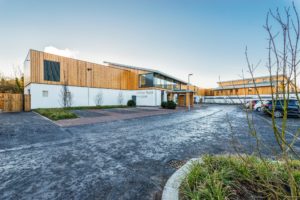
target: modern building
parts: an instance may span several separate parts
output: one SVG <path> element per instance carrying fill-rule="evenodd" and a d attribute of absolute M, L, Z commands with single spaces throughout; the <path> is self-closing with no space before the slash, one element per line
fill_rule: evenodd
<path fill-rule="evenodd" d="M 254 95 L 272 95 L 272 89 L 274 94 L 277 91 L 281 92 L 283 88 L 284 84 L 284 81 L 287 79 L 282 75 L 278 76 L 272 76 L 270 79 L 270 76 L 257 77 L 253 78 L 242 79 L 226 81 L 218 82 L 218 87 L 213 89 L 214 96 L 233 96 Z M 291 92 L 293 92 L 292 89 L 291 87 Z"/>
<path fill-rule="evenodd" d="M 287 78 L 281 74 L 277 76 L 266 76 L 251 78 L 234 80 L 218 82 L 218 87 L 211 89 L 205 90 L 205 97 L 203 98 L 203 102 L 208 103 L 224 103 L 228 104 L 235 103 L 241 103 L 246 101 L 260 99 L 266 100 L 272 98 L 272 93 L 281 96 L 283 92 L 283 89 L 287 89 L 289 86 L 290 98 L 296 98 L 296 87 L 292 83 L 287 86 Z"/>
<path fill-rule="evenodd" d="M 60 56 L 34 50 L 30 50 L 24 63 L 24 82 L 25 88 L 24 93 L 31 96 L 31 109 L 40 108 L 52 108 L 61 107 L 63 99 L 64 89 L 67 88 L 68 94 L 71 98 L 71 106 L 82 106 L 109 105 L 125 105 L 128 100 L 134 100 L 138 106 L 160 106 L 162 101 L 171 100 L 175 100 L 179 106 L 184 106 L 193 105 L 194 90 L 189 90 L 189 84 L 172 76 L 156 70 L 125 65 L 109 62 L 104 62 L 104 64 L 98 64 Z"/>

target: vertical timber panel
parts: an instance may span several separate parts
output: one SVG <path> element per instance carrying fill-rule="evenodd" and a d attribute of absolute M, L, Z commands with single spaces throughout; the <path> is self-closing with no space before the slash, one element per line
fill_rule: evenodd
<path fill-rule="evenodd" d="M 24 102 L 25 106 L 24 104 L 24 110 L 25 112 L 29 112 L 31 109 L 31 96 L 29 95 L 24 95 Z"/>

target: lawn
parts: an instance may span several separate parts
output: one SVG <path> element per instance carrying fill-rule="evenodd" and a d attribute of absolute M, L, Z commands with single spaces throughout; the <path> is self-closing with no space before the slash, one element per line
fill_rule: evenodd
<path fill-rule="evenodd" d="M 286 167 L 282 163 L 269 160 L 263 162 L 255 156 L 244 157 L 224 156 L 203 156 L 203 163 L 197 163 L 193 165 L 190 172 L 183 182 L 180 188 L 180 195 L 181 199 L 290 199 L 290 188 L 288 184 L 288 175 Z M 293 160 L 290 165 L 293 170 L 293 175 L 299 190 L 300 182 L 300 161 Z"/>
<path fill-rule="evenodd" d="M 73 113 L 69 110 L 68 110 L 61 108 L 53 108 L 49 109 L 35 109 L 34 111 L 50 119 L 55 121 L 57 120 L 66 119 L 70 119 L 77 118 L 77 115 Z"/>
<path fill-rule="evenodd" d="M 83 106 L 77 107 L 59 108 L 51 108 L 45 109 L 39 108 L 41 109 L 35 109 L 34 111 L 50 119 L 55 121 L 65 119 L 69 119 L 78 118 L 78 117 L 74 112 L 73 114 L 72 110 L 76 110 L 95 109 L 103 109 L 122 108 L 126 108 L 127 106 L 120 105 L 114 106 L 116 105 L 113 105 L 109 106 Z"/>

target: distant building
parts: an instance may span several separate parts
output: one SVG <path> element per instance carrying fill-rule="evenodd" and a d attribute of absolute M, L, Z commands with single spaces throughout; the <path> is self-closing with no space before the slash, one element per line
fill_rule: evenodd
<path fill-rule="evenodd" d="M 213 89 L 213 96 L 233 96 L 254 95 L 271 95 L 273 89 L 273 93 L 280 92 L 278 93 L 282 92 L 286 79 L 283 75 L 279 75 L 281 76 L 275 76 L 269 77 L 271 76 L 255 77 L 253 80 L 252 78 L 242 79 L 227 81 L 218 82 L 218 87 Z M 290 92 L 295 92 L 294 88 L 290 86 Z"/>
<path fill-rule="evenodd" d="M 287 78 L 282 75 L 277 76 L 265 76 L 252 78 L 224 81 L 218 82 L 218 87 L 211 89 L 206 89 L 204 99 L 203 97 L 203 102 L 208 103 L 213 103 L 230 104 L 234 103 L 237 104 L 252 100 L 256 100 L 260 99 L 264 100 L 271 99 L 273 94 L 278 94 L 282 97 L 284 87 L 286 90 L 289 86 L 290 98 L 296 98 L 296 88 L 292 82 L 287 88 Z"/>

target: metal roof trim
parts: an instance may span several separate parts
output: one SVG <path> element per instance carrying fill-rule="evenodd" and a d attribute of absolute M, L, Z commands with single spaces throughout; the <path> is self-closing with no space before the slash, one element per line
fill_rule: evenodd
<path fill-rule="evenodd" d="M 169 75 L 163 72 L 157 70 L 146 68 L 139 67 L 127 65 L 116 63 L 104 61 L 105 64 L 116 66 L 127 68 L 140 70 L 147 71 L 154 73 L 155 73 L 165 76 L 165 77 L 170 78 L 182 83 L 187 84 L 188 84 L 187 82 L 177 78 L 171 75 Z"/>

